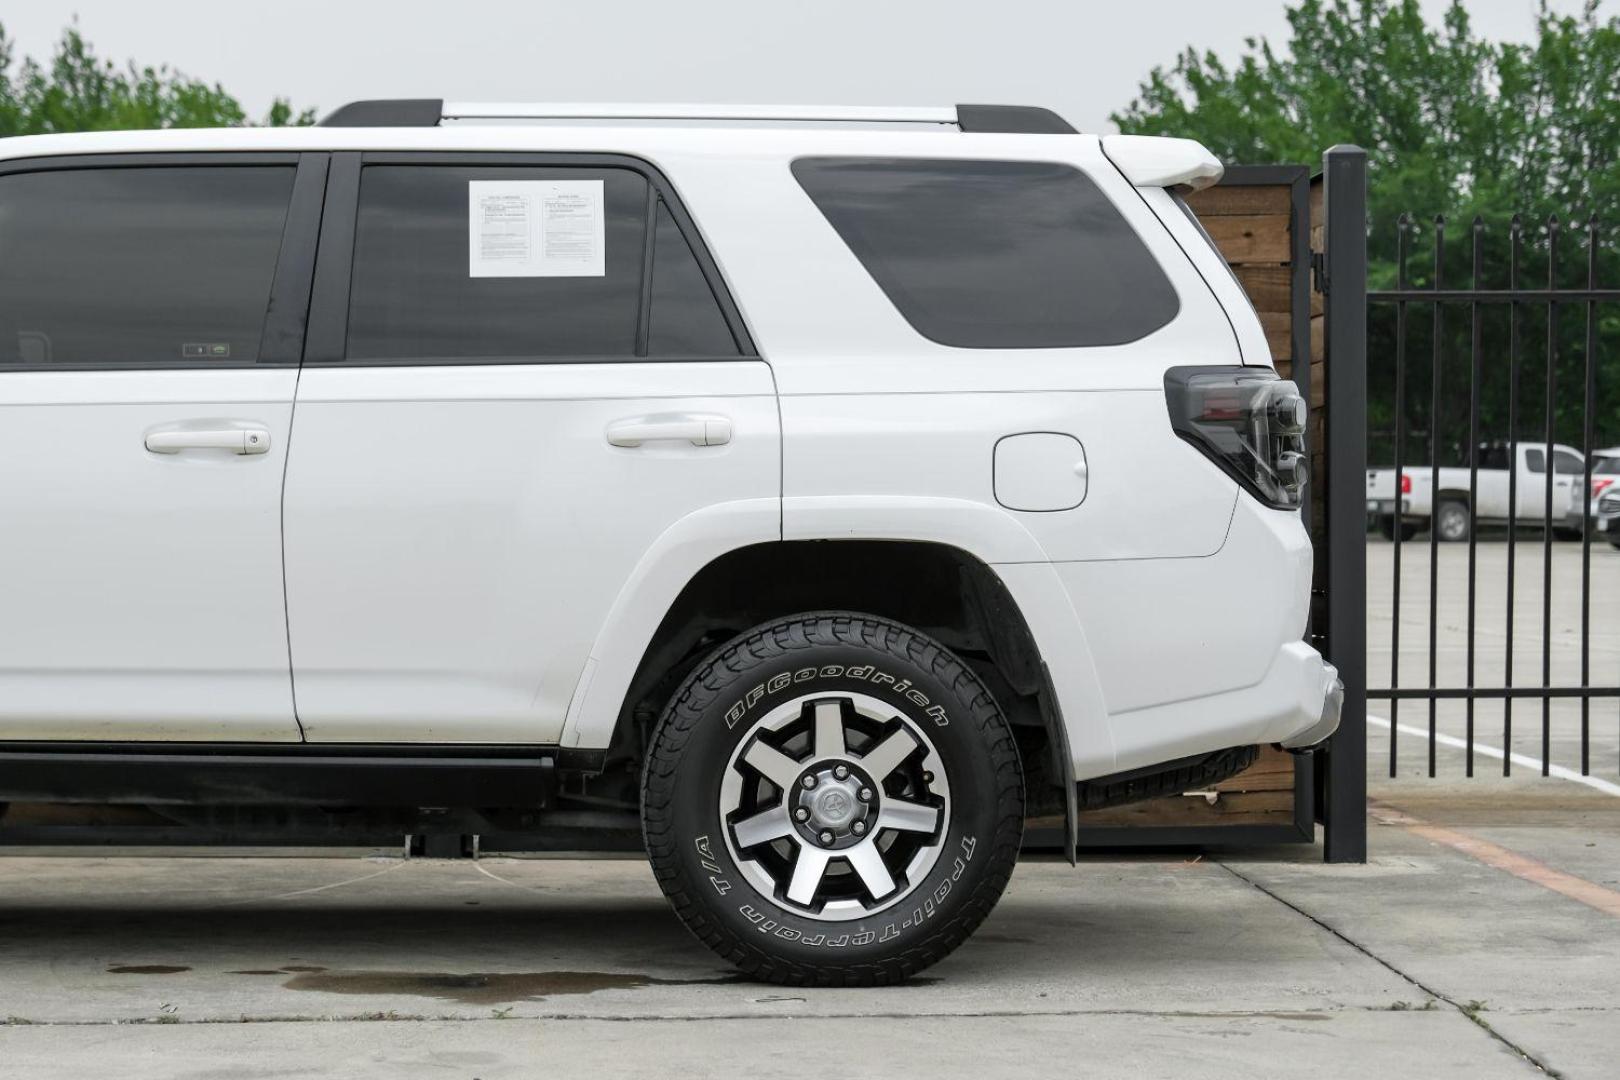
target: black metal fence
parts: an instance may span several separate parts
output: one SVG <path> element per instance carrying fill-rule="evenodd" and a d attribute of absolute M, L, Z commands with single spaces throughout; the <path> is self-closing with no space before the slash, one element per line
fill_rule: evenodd
<path fill-rule="evenodd" d="M 1377 566 L 1389 573 L 1387 685 L 1367 690 L 1368 698 L 1388 703 L 1388 775 L 1399 775 L 1401 737 L 1426 737 L 1426 776 L 1437 775 L 1437 745 L 1460 749 L 1464 775 L 1475 775 L 1477 748 L 1499 758 L 1503 775 L 1534 755 L 1544 776 L 1553 769 L 1555 725 L 1566 760 L 1584 775 L 1593 770 L 1594 724 L 1619 726 L 1620 670 L 1593 670 L 1593 615 L 1620 609 L 1593 593 L 1593 559 L 1620 558 L 1599 529 L 1595 495 L 1613 482 L 1594 452 L 1620 441 L 1620 293 L 1603 224 L 1595 216 L 1568 228 L 1556 216 L 1541 220 L 1472 218 L 1459 241 L 1444 217 L 1420 223 L 1403 214 L 1373 248 L 1387 252 L 1383 286 L 1369 291 L 1371 413 L 1383 436 L 1375 438 L 1366 492 L 1368 520 L 1390 543 L 1367 540 Z M 1539 731 L 1539 755 L 1515 753 L 1515 722 L 1524 723 L 1527 702 Z M 1539 632 L 1526 649 L 1518 624 L 1539 579 Z M 1403 631 L 1422 633 L 1421 649 L 1403 651 Z M 1423 727 L 1403 722 L 1402 705 L 1420 710 Z M 1578 593 L 1571 578 L 1578 540 Z M 1563 744 L 1578 738 L 1578 754 Z"/>

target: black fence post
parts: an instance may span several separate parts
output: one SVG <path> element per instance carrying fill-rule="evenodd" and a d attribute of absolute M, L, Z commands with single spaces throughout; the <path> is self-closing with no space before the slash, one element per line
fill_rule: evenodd
<path fill-rule="evenodd" d="M 1366 151 L 1352 145 L 1337 145 L 1324 155 L 1326 392 L 1326 534 L 1328 543 L 1326 652 L 1346 686 L 1341 725 L 1325 751 L 1324 856 L 1329 863 L 1366 861 L 1366 523 L 1365 500 L 1367 373 L 1367 278 Z"/>

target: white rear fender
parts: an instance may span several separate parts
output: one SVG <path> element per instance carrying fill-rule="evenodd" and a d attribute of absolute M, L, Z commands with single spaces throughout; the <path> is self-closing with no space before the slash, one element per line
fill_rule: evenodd
<path fill-rule="evenodd" d="M 737 549 L 778 540 L 851 540 L 918 541 L 953 547 L 986 564 L 999 576 L 1026 622 L 1062 705 L 1071 754 L 1080 776 L 1111 772 L 1114 752 L 1090 647 L 1056 570 L 1032 535 L 1016 518 L 996 507 L 965 499 L 876 496 L 824 496 L 725 503 L 694 513 L 673 525 L 651 546 L 620 592 L 593 645 L 570 700 L 561 745 L 599 750 L 608 746 L 636 672 L 664 616 L 689 582 L 710 563 Z"/>
<path fill-rule="evenodd" d="M 667 611 L 690 580 L 709 563 L 732 550 L 781 539 L 781 502 L 766 498 L 717 503 L 694 512 L 675 522 L 651 544 L 621 589 L 597 635 L 569 702 L 560 745 L 598 749 L 609 746 L 624 699 L 647 647 Z"/>
<path fill-rule="evenodd" d="M 569 702 L 560 745 L 602 749 L 610 743 L 625 697 L 646 650 L 664 616 L 686 585 L 707 565 L 734 550 L 775 540 L 862 539 L 923 541 L 957 547 L 984 562 L 1044 562 L 1045 555 L 1030 533 L 1007 513 L 979 502 L 959 499 L 862 496 L 831 496 L 778 500 L 747 500 L 718 504 L 690 514 L 673 524 L 649 547 L 619 593 L 597 635 Z"/>

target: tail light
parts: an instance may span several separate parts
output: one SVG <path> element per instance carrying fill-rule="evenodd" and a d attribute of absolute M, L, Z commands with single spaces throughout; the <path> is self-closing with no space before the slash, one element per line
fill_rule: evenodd
<path fill-rule="evenodd" d="M 1591 482 L 1592 484 L 1592 497 L 1596 497 L 1600 495 L 1615 482 L 1612 478 L 1593 478 Z"/>
<path fill-rule="evenodd" d="M 1178 435 L 1199 449 L 1266 505 L 1281 509 L 1299 508 L 1310 472 L 1302 441 L 1309 408 L 1294 384 L 1261 367 L 1175 367 L 1165 373 L 1165 388 L 1172 426 Z"/>
<path fill-rule="evenodd" d="M 1411 474 L 1403 472 L 1400 478 L 1400 493 L 1404 495 L 1409 495 L 1412 491 L 1413 482 Z"/>

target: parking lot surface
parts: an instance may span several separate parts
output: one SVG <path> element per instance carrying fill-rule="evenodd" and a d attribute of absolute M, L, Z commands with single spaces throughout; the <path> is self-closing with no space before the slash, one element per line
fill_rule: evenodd
<path fill-rule="evenodd" d="M 801 1076 L 808 1062 L 824 1061 L 846 1076 L 938 1078 L 1089 1073 L 1151 1077 L 1357 1076 L 1614 1076 L 1613 1032 L 1620 1028 L 1620 800 L 1578 789 L 1523 813 L 1511 803 L 1475 804 L 1455 822 L 1443 819 L 1450 801 L 1405 810 L 1407 816 L 1485 837 L 1614 897 L 1613 912 L 1571 898 L 1397 824 L 1375 824 L 1367 867 L 1324 867 L 1312 847 L 1221 854 L 1024 862 L 997 912 L 961 950 L 908 986 L 873 990 L 786 989 L 741 980 L 684 933 L 640 861 L 509 858 L 441 862 L 352 853 L 337 857 L 94 857 L 26 854 L 0 862 L 0 1075 L 78 1080 L 115 1066 L 119 1077 L 312 1077 Z"/>

